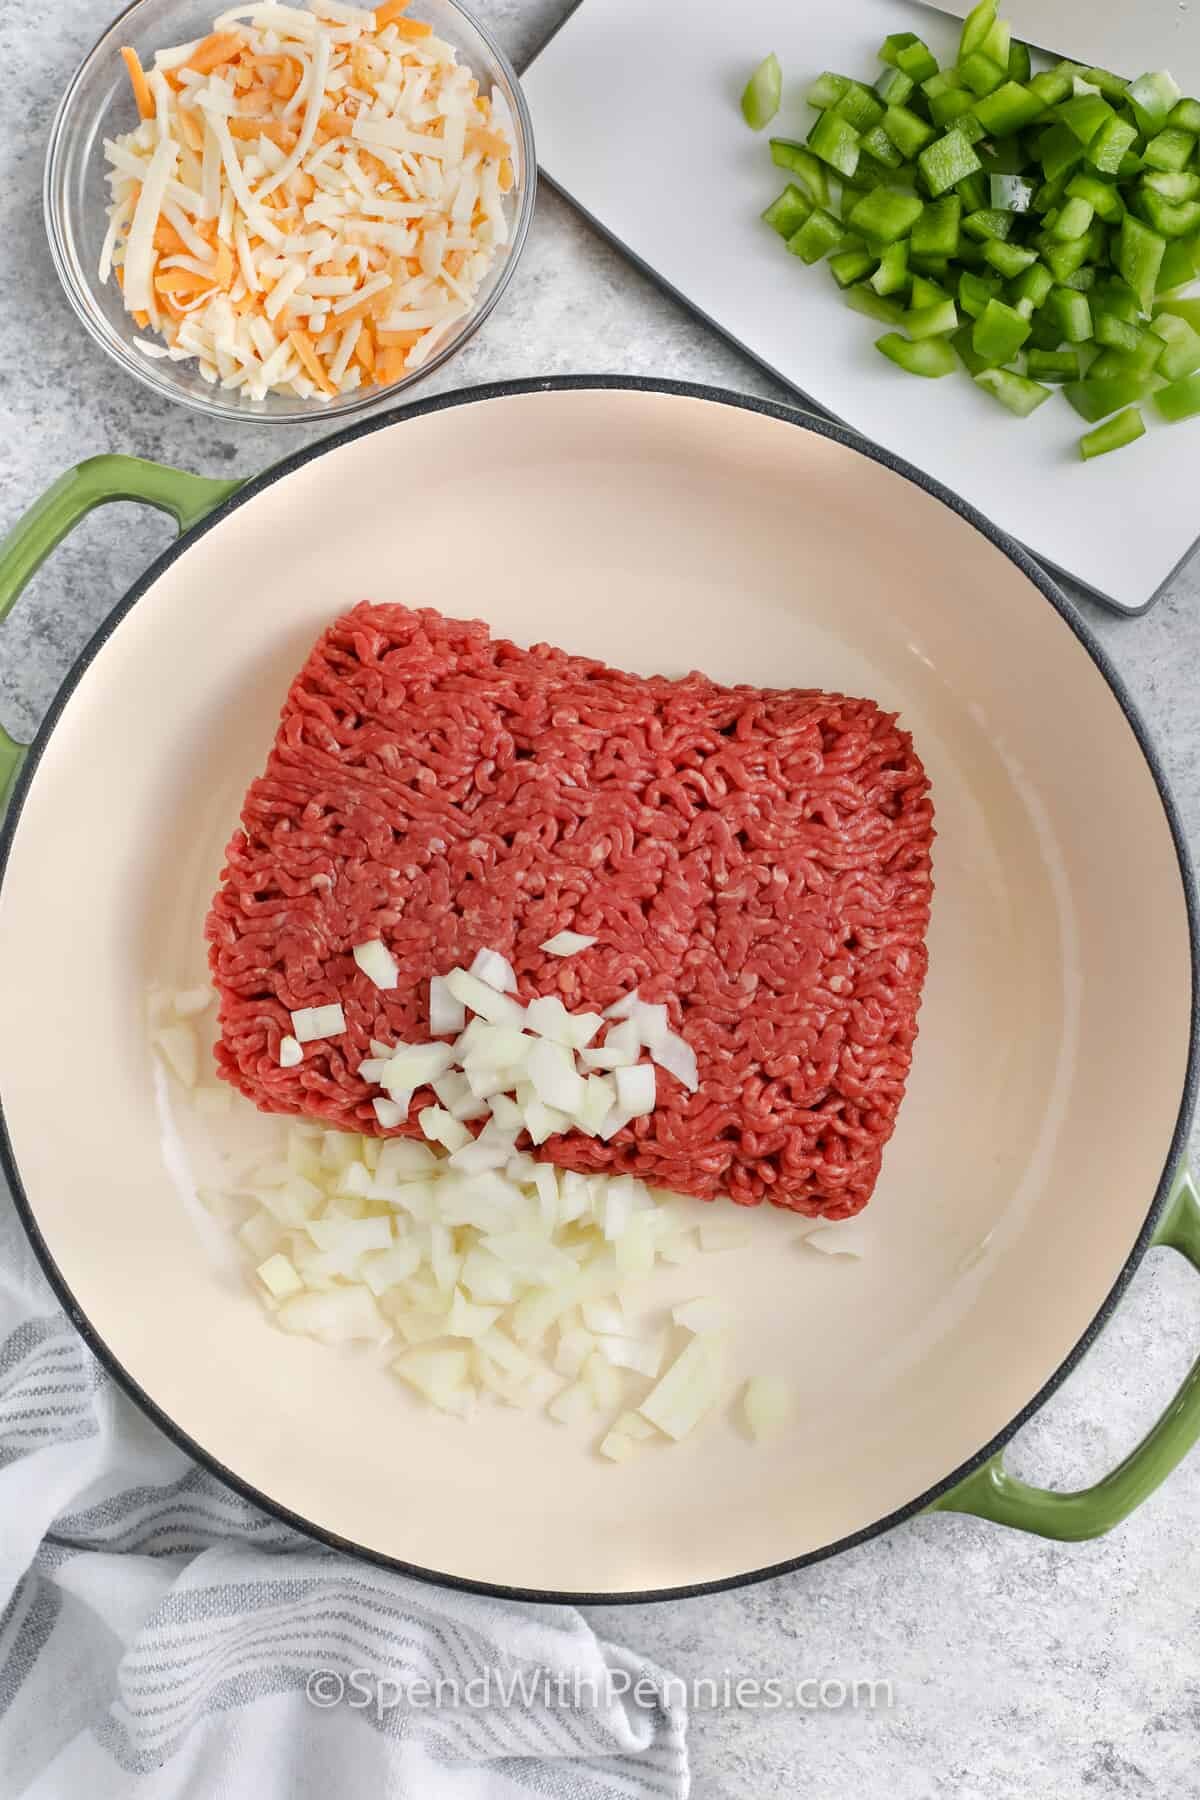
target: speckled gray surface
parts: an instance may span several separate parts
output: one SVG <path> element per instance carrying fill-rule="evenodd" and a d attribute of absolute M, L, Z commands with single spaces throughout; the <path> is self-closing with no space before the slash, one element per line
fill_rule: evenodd
<path fill-rule="evenodd" d="M 699 1710 L 691 1731 L 696 1793 L 704 1800 L 758 1800 L 775 1791 L 846 1800 L 885 1793 L 896 1800 L 1095 1800 L 1152 1794 L 1178 1800 L 1200 1797 L 1200 1452 L 1120 1531 L 1093 1546 L 1058 1547 L 958 1518 L 926 1519 L 808 1571 L 741 1592 L 665 1605 L 591 1609 L 595 1623 L 686 1675 L 881 1677 L 894 1685 L 889 1709 L 824 1713 Z M 56 99 L 79 58 L 113 13 L 107 0 L 80 0 L 46 10 L 0 0 L 0 61 L 19 103 L 0 118 L 0 293 L 1 527 L 6 527 L 60 470 L 88 454 L 119 449 L 214 473 L 250 473 L 303 440 L 303 433 L 222 429 L 150 399 L 104 361 L 77 326 L 51 270 L 40 220 L 40 164 Z M 546 372 L 616 370 L 692 379 L 786 400 L 772 382 L 628 266 L 554 195 L 543 190 L 527 254 L 499 315 L 430 389 Z M 1099 1476 L 1132 1444 L 1181 1378 L 1200 1341 L 1200 1287 L 1176 1259 L 1158 1253 L 1144 1266 L 1103 1341 L 1010 1451 L 1011 1466 L 1031 1478 L 1069 1485 Z M 17 736 L 30 734 L 79 646 L 168 535 L 161 519 L 131 508 L 113 508 L 89 518 L 37 579 L 0 635 L 0 716 Z M 1155 732 L 1193 845 L 1200 844 L 1200 561 L 1193 560 L 1146 619 L 1120 621 L 1081 601 Z M 564 0 L 490 0 L 483 10 L 518 63 L 527 60 L 565 10 Z"/>

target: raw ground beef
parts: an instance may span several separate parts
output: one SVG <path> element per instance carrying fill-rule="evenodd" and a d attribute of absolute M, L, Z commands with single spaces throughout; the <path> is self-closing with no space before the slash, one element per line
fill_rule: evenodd
<path fill-rule="evenodd" d="M 513 962 L 523 999 L 557 992 L 570 1010 L 603 1009 L 635 985 L 644 1001 L 662 1001 L 699 1058 L 696 1095 L 659 1070 L 657 1109 L 605 1143 L 574 1133 L 549 1140 L 539 1154 L 568 1169 L 633 1173 L 657 1186 L 834 1218 L 856 1213 L 870 1198 L 907 1080 L 925 966 L 934 822 L 926 775 L 907 734 L 872 702 L 815 691 L 721 687 L 703 676 L 640 678 L 542 644 L 527 651 L 434 611 L 361 604 L 326 631 L 290 690 L 265 773 L 251 785 L 207 924 L 211 968 L 220 997 L 219 1072 L 259 1106 L 378 1135 L 370 1087 L 355 1074 L 371 1039 L 428 1041 L 429 979 L 493 947 Z M 345 1007 L 346 1035 L 306 1046 L 302 1065 L 284 1070 L 277 1059 L 291 1010 L 337 1000 Z M 351 960 L 353 946 L 380 937 L 401 966 L 398 988 L 380 992 Z M 596 946 L 564 961 L 538 948 L 563 927 L 597 938 Z M 413 1100 L 411 1136 L 429 1091 Z"/>

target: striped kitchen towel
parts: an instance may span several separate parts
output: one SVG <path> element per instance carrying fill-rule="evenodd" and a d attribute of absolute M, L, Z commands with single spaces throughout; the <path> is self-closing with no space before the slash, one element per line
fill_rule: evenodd
<path fill-rule="evenodd" d="M 6 1193 L 0 1190 L 0 1790 L 5 1800 L 182 1800 L 183 1796 L 272 1800 L 445 1800 L 676 1800 L 689 1792 L 684 1711 L 665 1673 L 633 1652 L 598 1639 L 574 1608 L 511 1603 L 436 1589 L 324 1550 L 263 1515 L 193 1464 L 132 1406 L 82 1344 L 42 1278 Z"/>

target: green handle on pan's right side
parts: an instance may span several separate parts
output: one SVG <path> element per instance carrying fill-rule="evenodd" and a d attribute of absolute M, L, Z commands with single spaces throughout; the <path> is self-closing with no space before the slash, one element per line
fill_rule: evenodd
<path fill-rule="evenodd" d="M 181 532 L 188 530 L 240 487 L 240 481 L 210 479 L 137 458 L 113 455 L 93 457 L 65 473 L 31 506 L 0 545 L 0 622 L 4 619 L 34 573 L 60 541 L 88 513 L 99 505 L 120 501 L 141 502 L 172 515 Z M 0 725 L 0 811 L 2 815 L 28 747 L 15 742 Z"/>
<path fill-rule="evenodd" d="M 1126 1518 L 1156 1490 L 1200 1439 L 1200 1363 L 1198 1359 L 1170 1406 L 1138 1446 L 1110 1475 L 1089 1488 L 1064 1494 L 1030 1485 L 1005 1471 L 1001 1454 L 995 1455 L 927 1509 L 965 1513 L 1052 1539 L 1076 1541 L 1102 1536 Z M 1186 1166 L 1178 1174 L 1152 1245 L 1175 1248 L 1200 1274 L 1200 1201 Z"/>

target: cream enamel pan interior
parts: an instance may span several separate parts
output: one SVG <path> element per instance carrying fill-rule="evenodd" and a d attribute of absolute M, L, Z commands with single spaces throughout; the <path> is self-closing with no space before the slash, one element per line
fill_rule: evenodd
<path fill-rule="evenodd" d="M 81 670 L 25 792 L 0 893 L 0 1087 L 10 1152 L 34 1225 L 89 1331 L 157 1413 L 240 1485 L 320 1533 L 427 1572 L 510 1590 L 613 1596 L 719 1584 L 819 1553 L 914 1506 L 1010 1428 L 1091 1333 L 1138 1244 L 1187 1111 L 1191 1003 L 1189 914 L 1179 854 L 1149 760 L 1112 688 L 1074 628 L 1013 560 L 941 500 L 841 439 L 781 413 L 671 390 L 570 383 L 454 398 L 363 427 L 265 481 L 166 559 Z M 931 967 L 909 1093 L 869 1212 L 870 1254 L 859 1264 L 806 1251 L 790 1216 L 761 1209 L 751 1250 L 697 1258 L 661 1291 L 737 1296 L 740 1367 L 785 1371 L 803 1396 L 796 1428 L 760 1449 L 724 1420 L 685 1444 L 608 1467 L 546 1418 L 488 1409 L 471 1428 L 426 1410 L 368 1357 L 338 1354 L 275 1332 L 181 1198 L 189 1159 L 145 1043 L 146 984 L 193 980 L 203 971 L 200 925 L 244 787 L 261 765 L 287 683 L 326 621 L 364 595 L 479 616 L 522 643 L 546 639 L 642 672 L 702 669 L 724 680 L 846 689 L 897 707 L 930 769 L 938 818 Z"/>

